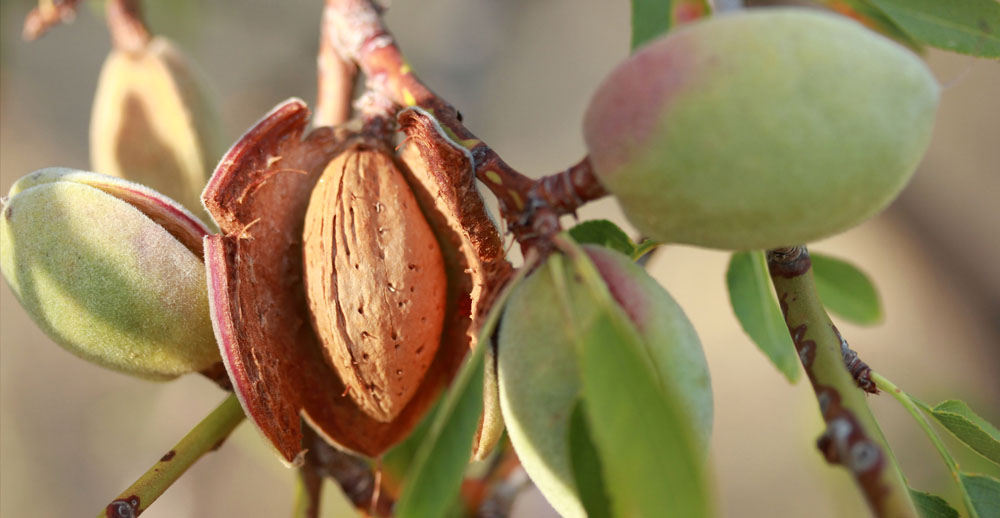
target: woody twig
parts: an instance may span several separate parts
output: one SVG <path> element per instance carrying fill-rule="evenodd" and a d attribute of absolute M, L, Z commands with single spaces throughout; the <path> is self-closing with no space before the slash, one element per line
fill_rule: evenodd
<path fill-rule="evenodd" d="M 786 323 L 801 362 L 813 387 L 826 428 L 817 444 L 828 462 L 842 465 L 853 478 L 875 516 L 900 518 L 917 516 L 904 479 L 865 400 L 867 386 L 854 378 L 854 373 L 864 373 L 864 380 L 870 370 L 861 369 L 845 351 L 846 344 L 830 320 L 816 292 L 809 253 L 803 245 L 772 250 L 767 253 L 769 270 Z"/>
<path fill-rule="evenodd" d="M 558 219 L 560 215 L 573 213 L 581 205 L 606 194 L 592 173 L 590 161 L 585 159 L 565 171 L 537 181 L 519 172 L 506 163 L 495 151 L 466 128 L 458 111 L 420 81 L 402 54 L 392 35 L 381 21 L 381 9 L 369 0 L 326 0 L 331 45 L 341 57 L 353 60 L 365 75 L 368 89 L 387 98 L 400 107 L 417 107 L 429 113 L 436 119 L 451 142 L 471 154 L 473 165 L 472 173 L 497 196 L 502 214 L 514 236 L 525 247 L 546 246 L 548 238 L 560 230 Z"/>

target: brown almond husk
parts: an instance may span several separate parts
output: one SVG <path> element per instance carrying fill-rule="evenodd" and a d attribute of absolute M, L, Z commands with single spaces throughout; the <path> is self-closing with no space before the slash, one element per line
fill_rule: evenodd
<path fill-rule="evenodd" d="M 430 114 L 422 110 L 411 108 L 400 112 L 397 119 L 406 139 L 400 150 L 400 159 L 407 166 L 404 170 L 413 191 L 441 244 L 446 263 L 465 266 L 469 275 L 457 275 L 449 268 L 449 281 L 458 284 L 459 290 L 450 290 L 463 295 L 458 299 L 449 301 L 449 307 L 459 304 L 474 319 L 473 330 L 478 330 L 493 299 L 513 272 L 511 265 L 506 261 L 503 240 L 484 205 L 483 198 L 476 187 L 471 154 L 446 137 L 441 127 Z"/>
<path fill-rule="evenodd" d="M 432 224 L 439 232 L 438 238 L 441 243 L 450 242 L 455 246 L 441 246 L 445 253 L 458 251 L 465 254 L 452 260 L 464 264 L 471 275 L 450 277 L 449 282 L 462 286 L 459 294 L 469 293 L 469 298 L 449 302 L 449 308 L 467 305 L 473 321 L 470 330 L 478 331 L 494 299 L 514 272 L 504 257 L 503 244 L 494 224 L 486 215 L 481 195 L 475 187 L 472 156 L 446 135 L 445 131 L 429 113 L 417 108 L 400 111 L 398 122 L 407 139 L 401 151 L 402 160 L 409 165 L 411 184 L 418 199 L 425 206 L 435 205 L 436 210 L 424 210 L 425 214 L 450 216 L 436 221 L 431 217 Z M 498 393 L 493 344 L 485 344 L 492 347 L 487 352 L 484 381 L 484 407 L 473 445 L 473 458 L 481 460 L 490 453 L 502 434 L 504 426 L 496 397 Z M 469 344 L 474 346 L 476 337 L 473 333 Z"/>
<path fill-rule="evenodd" d="M 310 193 L 329 161 L 356 141 L 345 131 L 321 127 L 302 139 L 310 115 L 304 103 L 293 99 L 281 104 L 244 135 L 224 157 L 202 196 L 223 234 L 206 237 L 205 252 L 213 323 L 226 368 L 246 413 L 287 462 L 294 463 L 302 451 L 300 415 L 331 444 L 364 455 L 377 456 L 406 436 L 427 410 L 441 390 L 451 380 L 473 341 L 473 318 L 511 269 L 503 258 L 502 241 L 495 227 L 491 231 L 481 223 L 491 224 L 478 193 L 450 184 L 472 166 L 465 156 L 465 169 L 455 169 L 461 160 L 431 140 L 411 135 L 403 151 L 404 159 L 398 162 L 440 243 L 448 280 L 447 310 L 441 344 L 418 389 L 404 409 L 391 422 L 379 422 L 363 412 L 345 392 L 345 386 L 327 362 L 310 322 L 303 282 L 302 231 Z"/>

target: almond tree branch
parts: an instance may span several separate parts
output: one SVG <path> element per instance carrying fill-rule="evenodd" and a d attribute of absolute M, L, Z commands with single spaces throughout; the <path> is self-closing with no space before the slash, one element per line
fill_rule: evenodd
<path fill-rule="evenodd" d="M 106 0 L 106 16 L 113 47 L 117 49 L 129 51 L 136 51 L 144 47 L 151 40 L 151 35 L 142 19 L 139 0 Z M 75 17 L 79 0 L 39 0 L 39 5 L 26 16 L 21 36 L 26 40 L 35 40 L 57 24 L 71 22 Z"/>
<path fill-rule="evenodd" d="M 609 194 L 598 181 L 592 168 L 592 163 L 589 156 L 585 156 L 581 161 L 562 172 L 540 178 L 535 187 L 535 194 L 543 199 L 559 214 L 575 214 L 576 209 L 588 202 L 604 197 Z"/>
<path fill-rule="evenodd" d="M 318 467 L 314 462 L 310 462 L 310 456 L 307 451 L 305 462 L 298 468 L 293 505 L 292 518 L 320 518 L 320 509 L 323 477 Z"/>
<path fill-rule="evenodd" d="M 418 79 L 398 47 L 393 37 L 381 20 L 380 9 L 368 0 L 328 0 L 327 5 L 331 10 L 331 25 L 335 27 L 332 35 L 336 40 L 332 43 L 342 56 L 348 56 L 356 61 L 367 79 L 368 87 L 404 107 L 417 106 L 431 113 L 446 130 L 453 141 L 471 152 L 475 158 L 476 176 L 490 187 L 498 197 L 504 214 L 523 209 L 525 201 L 520 194 L 529 192 L 534 181 L 511 168 L 490 148 L 477 138 L 462 124 L 457 110 L 435 94 Z"/>
<path fill-rule="evenodd" d="M 804 246 L 798 246 L 768 251 L 769 270 L 784 317 L 801 362 L 814 389 L 827 428 L 817 443 L 828 462 L 843 465 L 852 476 L 876 517 L 916 518 L 917 514 L 906 484 L 861 390 L 846 366 L 842 339 L 830 320 L 816 292 L 809 254 Z"/>
<path fill-rule="evenodd" d="M 330 445 L 308 426 L 303 424 L 303 444 L 307 450 L 301 472 L 315 484 L 315 477 L 327 477 L 336 483 L 348 499 L 358 510 L 375 517 L 392 515 L 393 500 L 386 494 L 378 490 L 375 475 L 370 465 L 364 460 L 339 450 Z"/>
<path fill-rule="evenodd" d="M 199 459 L 205 454 L 217 448 L 243 420 L 245 415 L 235 394 L 230 394 L 216 409 L 198 424 L 151 468 L 113 501 L 99 514 L 97 518 L 131 518 L 139 515 Z"/>
<path fill-rule="evenodd" d="M 558 217 L 562 214 L 571 213 L 581 204 L 605 195 L 592 175 L 588 159 L 540 184 L 512 168 L 491 148 L 463 125 L 461 116 L 455 108 L 434 93 L 416 77 L 381 18 L 381 10 L 370 0 L 327 0 L 332 45 L 342 57 L 353 59 L 365 75 L 369 89 L 382 95 L 401 107 L 418 107 L 432 114 L 454 144 L 468 151 L 473 159 L 475 176 L 497 196 L 501 212 L 522 247 L 544 246 L 550 237 L 559 231 Z"/>
<path fill-rule="evenodd" d="M 351 102 L 358 68 L 351 60 L 342 58 L 332 43 L 336 38 L 334 23 L 337 17 L 329 1 L 324 8 L 321 23 L 321 31 L 317 61 L 318 78 L 317 101 L 313 117 L 313 127 L 340 125 L 349 120 L 351 115 Z"/>
<path fill-rule="evenodd" d="M 134 52 L 143 49 L 152 37 L 142 18 L 139 0 L 108 0 L 106 7 L 106 16 L 113 47 L 120 50 Z"/>
<path fill-rule="evenodd" d="M 71 22 L 75 16 L 79 0 L 40 0 L 35 8 L 26 16 L 22 32 L 23 39 L 29 41 L 34 40 L 42 36 L 51 28 L 58 24 Z"/>

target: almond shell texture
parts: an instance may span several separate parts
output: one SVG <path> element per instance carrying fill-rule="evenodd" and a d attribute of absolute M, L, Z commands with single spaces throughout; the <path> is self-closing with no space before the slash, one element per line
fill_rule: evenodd
<path fill-rule="evenodd" d="M 365 413 L 384 423 L 393 420 L 414 395 L 438 349 L 444 319 L 447 283 L 440 247 L 406 181 L 387 150 L 358 147 L 345 150 L 329 164 L 313 190 L 306 217 L 304 235 L 305 282 L 314 326 L 330 361 L 349 390 L 349 394 Z"/>
<path fill-rule="evenodd" d="M 293 99 L 279 105 L 248 131 L 224 156 L 203 195 L 203 201 L 223 233 L 205 238 L 205 250 L 213 324 L 231 382 L 248 416 L 287 463 L 297 462 L 302 451 L 301 417 L 327 441 L 343 449 L 370 456 L 378 455 L 407 436 L 452 377 L 472 343 L 473 317 L 495 281 L 510 271 L 501 254 L 501 240 L 494 227 L 492 239 L 471 239 L 462 218 L 489 220 L 483 206 L 450 191 L 446 169 L 431 167 L 457 158 L 427 139 L 409 138 L 401 153 L 409 158 L 396 160 L 439 244 L 448 284 L 443 329 L 436 353 L 411 398 L 391 421 L 381 421 L 366 413 L 348 394 L 347 387 L 328 360 L 321 341 L 313 329 L 304 281 L 303 236 L 307 209 L 313 189 L 332 160 L 358 142 L 346 129 L 318 128 L 303 138 L 310 113 L 303 102 Z"/>

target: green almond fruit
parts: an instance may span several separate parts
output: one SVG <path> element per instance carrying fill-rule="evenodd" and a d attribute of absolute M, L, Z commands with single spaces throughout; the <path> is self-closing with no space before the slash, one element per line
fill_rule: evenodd
<path fill-rule="evenodd" d="M 582 130 L 599 181 L 617 197 L 630 221 L 644 234 L 656 240 L 725 249 L 763 249 L 812 241 L 844 231 L 875 215 L 893 200 L 908 181 L 928 146 L 939 98 L 939 86 L 925 64 L 913 52 L 845 17 L 804 8 L 766 8 L 735 12 L 684 25 L 638 50 L 609 74 L 590 101 Z"/>
<path fill-rule="evenodd" d="M 201 210 L 200 195 L 222 151 L 218 118 L 215 108 L 201 86 L 202 80 L 183 54 L 167 38 L 155 37 L 137 51 L 115 49 L 109 54 L 102 68 L 93 104 L 90 125 L 90 148 L 91 166 L 96 171 L 147 185 L 171 197 L 192 210 Z"/>
<path fill-rule="evenodd" d="M 55 168 L 37 171 L 14 183 L 0 210 L 0 267 L 10 288 L 33 319 L 49 337 L 74 354 L 99 365 L 142 378 L 161 380 L 204 369 L 221 360 L 210 321 L 201 240 L 208 229 L 180 205 L 145 187 L 109 176 Z"/>
<path fill-rule="evenodd" d="M 571 310 L 578 322 L 588 321 L 596 308 L 584 307 L 592 299 L 581 284 L 566 283 L 573 308 L 566 308 L 550 268 L 542 266 L 521 283 L 511 295 L 502 320 L 497 340 L 497 371 L 501 409 L 510 439 L 526 472 L 553 507 L 566 518 L 587 516 L 575 486 L 568 441 L 572 411 L 581 395 L 581 382 L 573 333 L 577 332 L 566 313 Z M 678 395 L 692 420 L 700 442 L 706 449 L 711 430 L 713 405 L 708 368 L 698 337 L 682 310 L 667 292 L 641 268 L 624 255 L 606 248 L 584 245 L 584 250 L 606 283 L 611 294 L 635 325 L 651 362 L 662 383 L 669 386 Z M 567 261 L 562 255 L 553 255 L 548 261 Z"/>

